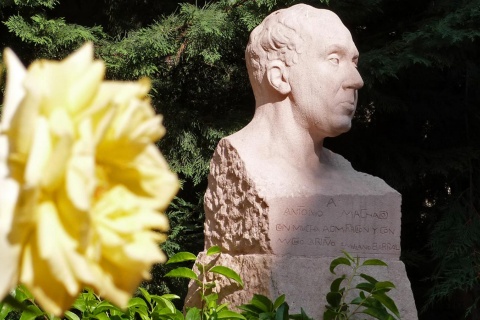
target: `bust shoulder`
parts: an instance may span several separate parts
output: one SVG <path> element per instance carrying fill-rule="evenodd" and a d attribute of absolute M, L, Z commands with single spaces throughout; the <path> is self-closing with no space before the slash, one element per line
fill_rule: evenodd
<path fill-rule="evenodd" d="M 263 152 L 255 140 L 249 145 L 243 136 L 238 132 L 233 135 L 223 138 L 218 145 L 216 155 L 226 159 L 232 159 L 224 163 L 235 163 L 240 166 L 261 193 L 273 196 L 290 196 L 310 194 L 342 194 L 346 193 L 361 194 L 374 194 L 378 191 L 383 193 L 388 186 L 383 180 L 365 173 L 359 172 L 354 169 L 349 161 L 342 156 L 326 148 L 322 148 L 322 162 L 318 161 L 318 166 L 314 168 L 305 168 L 292 166 L 280 157 L 271 158 Z"/>

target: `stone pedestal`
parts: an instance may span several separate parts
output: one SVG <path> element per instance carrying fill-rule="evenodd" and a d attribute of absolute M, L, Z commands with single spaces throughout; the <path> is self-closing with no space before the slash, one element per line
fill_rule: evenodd
<path fill-rule="evenodd" d="M 289 304 L 290 313 L 299 313 L 302 307 L 311 318 L 318 320 L 323 319 L 323 314 L 326 303 L 326 295 L 329 291 L 331 282 L 342 273 L 342 269 L 337 266 L 337 276 L 330 273 L 328 268 L 333 257 L 309 257 L 267 254 L 233 255 L 223 254 L 216 262 L 221 265 L 232 267 L 237 272 L 242 275 L 245 285 L 243 289 L 227 280 L 219 280 L 220 298 L 223 302 L 229 301 L 233 306 L 248 303 L 255 292 L 268 296 L 273 300 L 282 294 L 286 294 L 286 300 Z M 388 268 L 382 267 L 369 267 L 367 273 L 379 280 L 389 280 L 394 282 L 397 287 L 388 294 L 396 303 L 402 319 L 409 320 L 418 319 L 409 281 L 406 274 L 403 262 L 395 259 L 382 259 L 388 263 Z M 186 304 L 200 306 L 200 301 L 196 286 L 191 285 Z M 202 263 L 211 260 L 202 253 L 197 257 Z M 362 317 L 353 319 L 372 319 L 362 314 Z"/>
<path fill-rule="evenodd" d="M 206 219 L 205 224 L 205 248 L 215 245 L 221 246 L 224 253 L 218 260 L 218 264 L 229 266 L 240 274 L 245 284 L 243 289 L 226 281 L 221 281 L 220 298 L 235 305 L 249 302 L 255 292 L 274 299 L 283 293 L 293 312 L 299 312 L 301 307 L 315 319 L 321 319 L 326 302 L 325 296 L 334 277 L 329 271 L 329 265 L 332 259 L 341 255 L 341 249 L 362 258 L 380 258 L 388 263 L 388 268 L 375 266 L 364 271 L 380 280 L 390 280 L 398 287 L 390 293 L 398 305 L 402 319 L 413 320 L 418 318 L 410 286 L 403 264 L 400 260 L 401 196 L 381 179 L 355 171 L 343 157 L 330 152 L 330 157 L 334 159 L 330 174 L 317 185 L 306 189 L 301 185 L 278 185 L 274 182 L 258 178 L 261 174 L 252 175 L 248 165 L 227 137 L 219 143 L 211 163 L 208 189 L 205 196 Z M 195 295 L 196 287 L 191 284 L 185 305 L 198 305 L 199 296 Z M 203 264 L 211 258 L 201 253 L 198 258 Z"/>

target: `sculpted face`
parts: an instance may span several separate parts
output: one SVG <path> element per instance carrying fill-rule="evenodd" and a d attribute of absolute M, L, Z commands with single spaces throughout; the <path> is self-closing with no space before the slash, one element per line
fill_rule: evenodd
<path fill-rule="evenodd" d="M 347 131 L 351 128 L 351 121 L 354 115 L 357 103 L 357 90 L 363 86 L 363 81 L 357 69 L 358 55 L 359 55 L 350 33 L 334 13 L 323 10 L 311 17 L 311 21 L 302 33 L 306 33 L 305 39 L 307 43 L 306 49 L 299 56 L 299 62 L 289 68 L 288 77 L 291 89 L 290 98 L 294 105 L 293 110 L 296 121 L 309 130 L 312 136 L 320 138 L 336 136 Z"/>

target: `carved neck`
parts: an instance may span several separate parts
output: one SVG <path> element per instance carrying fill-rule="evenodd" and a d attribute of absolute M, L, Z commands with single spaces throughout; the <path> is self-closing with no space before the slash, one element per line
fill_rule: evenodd
<path fill-rule="evenodd" d="M 324 137 L 313 137 L 306 127 L 302 127 L 292 111 L 292 106 L 288 103 L 269 103 L 256 108 L 255 114 L 251 122 L 247 125 L 246 129 L 262 140 L 272 158 L 280 158 L 294 166 L 305 168 L 318 166 L 318 163 L 323 161 L 323 143 Z"/>

